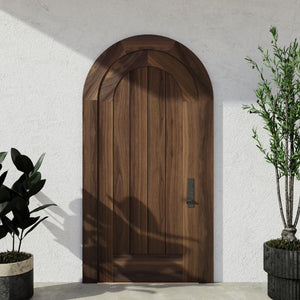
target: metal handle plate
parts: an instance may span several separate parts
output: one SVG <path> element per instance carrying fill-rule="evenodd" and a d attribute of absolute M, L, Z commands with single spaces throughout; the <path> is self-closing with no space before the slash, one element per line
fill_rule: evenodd
<path fill-rule="evenodd" d="M 193 208 L 195 204 L 194 199 L 194 178 L 188 178 L 187 183 L 188 183 L 187 186 L 187 199 L 183 199 L 182 201 L 185 201 L 187 204 L 188 208 Z"/>

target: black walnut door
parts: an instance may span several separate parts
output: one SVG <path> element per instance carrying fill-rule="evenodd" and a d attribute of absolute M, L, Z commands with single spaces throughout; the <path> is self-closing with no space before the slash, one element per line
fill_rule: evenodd
<path fill-rule="evenodd" d="M 91 69 L 91 84 L 87 80 L 85 88 L 84 118 L 90 118 L 94 121 L 84 125 L 84 205 L 83 209 L 84 225 L 83 237 L 84 247 L 84 282 L 100 281 L 161 282 L 213 282 L 213 170 L 212 93 L 207 74 L 198 60 L 198 64 L 202 69 L 193 69 L 196 58 L 181 45 L 171 47 L 169 51 L 158 50 L 154 47 L 168 48 L 172 40 L 162 38 L 165 43 L 155 44 L 156 36 L 142 36 L 127 39 L 122 48 L 111 46 L 112 56 L 120 56 L 113 60 L 108 56 L 109 48 L 103 55 L 102 60 L 112 60 L 108 68 L 103 62 Z M 100 85 L 94 101 L 92 88 L 98 80 Z M 154 39 L 154 46 L 150 47 L 151 37 Z M 97 146 L 92 139 L 97 136 Z M 124 48 L 134 50 L 124 52 Z M 92 158 L 96 159 L 92 167 Z M 97 178 L 86 178 L 93 175 Z"/>

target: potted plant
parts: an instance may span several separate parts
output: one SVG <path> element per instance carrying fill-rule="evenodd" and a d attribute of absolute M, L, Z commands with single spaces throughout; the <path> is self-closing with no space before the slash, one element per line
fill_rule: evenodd
<path fill-rule="evenodd" d="M 48 217 L 39 218 L 36 214 L 37 212 L 55 204 L 48 204 L 40 206 L 32 210 L 29 209 L 30 203 L 30 198 L 39 192 L 44 186 L 46 180 L 41 178 L 40 167 L 44 158 L 44 153 L 39 159 L 35 165 L 32 162 L 29 157 L 20 153 L 17 149 L 11 148 L 11 157 L 15 166 L 22 174 L 10 189 L 4 183 L 8 170 L 0 175 L 0 240 L 9 234 L 12 239 L 12 250 L 0 253 L 0 298 L 4 300 L 22 300 L 29 299 L 33 294 L 33 255 L 29 253 L 21 252 L 21 248 L 24 238 L 44 220 Z M 7 154 L 6 152 L 0 152 L 0 171 L 2 168 L 2 164 Z"/>
<path fill-rule="evenodd" d="M 253 137 L 258 148 L 264 156 L 267 162 L 274 166 L 278 203 L 283 227 L 281 238 L 268 241 L 264 244 L 264 269 L 268 274 L 268 294 L 270 298 L 277 300 L 300 300 L 300 242 L 295 235 L 300 213 L 300 199 L 295 216 L 293 211 L 295 190 L 294 188 L 295 180 L 300 181 L 300 60 L 300 49 L 296 39 L 287 46 L 278 46 L 278 30 L 273 26 L 269 29 L 272 36 L 272 47 L 271 51 L 258 47 L 262 57 L 262 64 L 259 65 L 249 57 L 245 58 L 258 73 L 260 78 L 256 92 L 257 103 L 243 106 L 247 111 L 260 117 L 264 123 L 264 128 L 269 136 L 268 146 L 264 145 L 256 130 L 253 128 Z"/>

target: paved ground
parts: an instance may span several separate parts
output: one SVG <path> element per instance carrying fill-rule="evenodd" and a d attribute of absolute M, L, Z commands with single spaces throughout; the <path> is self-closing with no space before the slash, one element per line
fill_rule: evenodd
<path fill-rule="evenodd" d="M 228 283 L 206 284 L 92 284 L 70 283 L 35 283 L 35 294 L 32 300 L 61 300 L 82 299 L 95 300 L 93 299 L 106 300 L 183 300 L 268 300 L 266 283 Z"/>

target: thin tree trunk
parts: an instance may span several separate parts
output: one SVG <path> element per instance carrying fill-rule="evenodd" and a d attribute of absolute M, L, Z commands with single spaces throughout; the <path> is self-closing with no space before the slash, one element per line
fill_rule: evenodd
<path fill-rule="evenodd" d="M 290 226 L 290 215 L 289 202 L 288 187 L 288 175 L 285 175 L 285 191 L 286 207 L 286 211 L 287 225 Z"/>
<path fill-rule="evenodd" d="M 293 227 L 294 225 L 295 229 L 298 223 L 300 212 L 300 196 L 299 198 L 298 207 L 294 223 Z"/>
<path fill-rule="evenodd" d="M 292 126 L 290 134 L 290 163 L 289 170 L 290 174 L 289 183 L 289 198 L 290 220 L 290 224 L 292 224 L 293 220 L 293 214 L 294 196 L 294 173 L 293 175 L 294 167 L 294 160 L 293 156 L 294 152 L 294 126 Z"/>
<path fill-rule="evenodd" d="M 290 202 L 289 206 L 290 210 L 290 222 L 289 222 L 292 226 L 293 218 L 293 210 L 294 194 L 294 177 L 295 176 L 291 175 L 289 183 L 289 198 Z"/>
<path fill-rule="evenodd" d="M 286 129 L 285 137 L 285 152 L 286 166 L 285 185 L 285 190 L 286 208 L 286 212 L 287 224 L 289 228 L 292 225 L 290 221 L 291 221 L 290 216 L 290 209 L 289 192 L 288 187 L 289 189 L 289 177 L 290 173 L 289 166 L 289 137 L 288 130 Z M 289 126 L 288 125 L 288 101 L 287 98 L 285 102 L 286 122 L 286 128 Z"/>
<path fill-rule="evenodd" d="M 279 167 L 275 166 L 276 179 L 277 191 L 278 201 L 280 212 L 281 218 L 285 229 L 287 226 L 287 224 L 284 216 L 282 204 L 281 193 L 280 188 L 279 175 L 278 168 Z M 299 209 L 299 214 L 300 212 L 300 207 Z"/>

